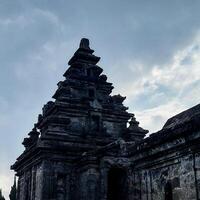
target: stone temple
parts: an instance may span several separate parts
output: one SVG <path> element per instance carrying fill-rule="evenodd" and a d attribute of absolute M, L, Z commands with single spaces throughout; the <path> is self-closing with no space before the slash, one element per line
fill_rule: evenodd
<path fill-rule="evenodd" d="M 11 167 L 15 171 L 18 178 L 17 195 L 17 200 L 200 200 L 200 104 L 169 119 L 161 130 L 145 138 L 148 131 L 140 127 L 133 113 L 126 112 L 128 108 L 123 105 L 124 97 L 120 95 L 111 95 L 113 87 L 107 80 L 106 75 L 102 74 L 103 70 L 97 64 L 100 58 L 94 55 L 94 51 L 90 48 L 88 39 L 83 38 L 78 49 L 68 63 L 69 67 L 64 74 L 65 80 L 58 83 L 58 88 L 53 96 L 54 100 L 44 105 L 42 112 L 38 117 L 38 121 L 23 142 L 25 150 Z"/>

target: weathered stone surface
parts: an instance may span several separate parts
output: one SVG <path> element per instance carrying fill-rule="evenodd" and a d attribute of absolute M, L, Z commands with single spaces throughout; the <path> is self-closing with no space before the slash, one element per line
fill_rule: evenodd
<path fill-rule="evenodd" d="M 168 120 L 162 129 L 146 138 L 144 138 L 148 131 L 140 127 L 133 114 L 127 112 L 127 108 L 122 104 L 125 98 L 120 95 L 110 96 L 113 88 L 112 83 L 107 82 L 107 76 L 102 74 L 103 70 L 97 65 L 100 57 L 93 55 L 94 51 L 90 48 L 88 39 L 83 38 L 78 49 L 70 60 L 68 69 L 64 74 L 65 80 L 58 83 L 58 88 L 53 97 L 55 101 L 48 102 L 43 108 L 33 129 L 24 140 L 25 150 L 12 167 L 18 177 L 17 196 L 19 200 L 138 200 L 200 200 L 200 153 L 199 149 L 200 139 L 200 104 Z"/>

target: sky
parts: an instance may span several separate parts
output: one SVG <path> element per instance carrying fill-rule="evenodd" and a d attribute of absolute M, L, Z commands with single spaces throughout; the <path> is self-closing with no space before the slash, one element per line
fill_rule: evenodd
<path fill-rule="evenodd" d="M 14 173 L 10 170 L 10 166 L 24 150 L 21 143 L 33 126 L 44 104 L 49 101 L 57 88 L 57 82 L 63 79 L 62 75 L 68 67 L 67 62 L 78 47 L 81 38 L 85 37 L 90 39 L 90 46 L 101 59 L 99 63 L 108 77 L 108 81 L 113 83 L 115 87 L 113 94 L 120 94 L 127 97 L 125 105 L 129 107 L 129 111 L 134 113 L 143 128 L 150 130 L 150 133 L 155 132 L 162 128 L 167 119 L 182 111 L 200 103 L 200 1 L 196 0 L 127 0 L 123 1 L 119 0 L 67 0 L 0 0 L 0 139 L 0 187 L 7 199 L 13 180 Z"/>

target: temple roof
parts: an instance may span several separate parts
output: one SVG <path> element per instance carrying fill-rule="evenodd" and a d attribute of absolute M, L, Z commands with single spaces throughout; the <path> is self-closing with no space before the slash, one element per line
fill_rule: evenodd
<path fill-rule="evenodd" d="M 183 124 L 188 121 L 189 121 L 193 118 L 198 114 L 200 114 L 200 104 L 199 104 L 195 106 L 178 114 L 167 120 L 167 121 L 163 127 L 163 129 L 170 128 L 172 128 L 179 125 Z"/>
<path fill-rule="evenodd" d="M 120 95 L 111 95 L 113 88 L 112 83 L 107 82 L 107 76 L 103 73 L 103 69 L 96 65 L 100 58 L 94 55 L 94 51 L 90 47 L 88 38 L 81 39 L 79 47 L 70 60 L 68 64 L 70 65 L 64 74 L 65 79 L 63 81 L 59 81 L 57 89 L 53 97 L 56 100 L 47 102 L 42 109 L 42 113 L 38 115 L 38 120 L 32 131 L 28 134 L 29 136 L 24 139 L 23 144 L 26 147 L 24 153 L 18 158 L 16 164 L 11 168 L 15 169 L 19 169 L 24 160 L 30 158 L 30 155 L 40 154 L 44 154 L 48 151 L 55 152 L 64 152 L 69 155 L 71 161 L 83 153 L 106 145 L 120 138 L 125 137 L 126 141 L 133 141 L 143 139 L 147 131 L 141 128 L 134 117 L 130 122 L 130 127 L 127 129 L 127 124 L 130 118 L 135 115 L 128 112 L 128 108 L 122 103 L 126 98 Z"/>

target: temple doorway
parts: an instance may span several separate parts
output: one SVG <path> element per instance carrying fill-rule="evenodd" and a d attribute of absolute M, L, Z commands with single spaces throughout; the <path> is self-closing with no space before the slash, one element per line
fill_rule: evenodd
<path fill-rule="evenodd" d="M 108 174 L 108 189 L 107 194 L 108 200 L 126 200 L 127 198 L 127 190 L 128 192 L 127 183 L 127 174 L 125 170 L 120 168 L 111 168 Z"/>
<path fill-rule="evenodd" d="M 173 200 L 173 195 L 172 186 L 171 182 L 167 182 L 165 186 L 165 200 Z"/>

